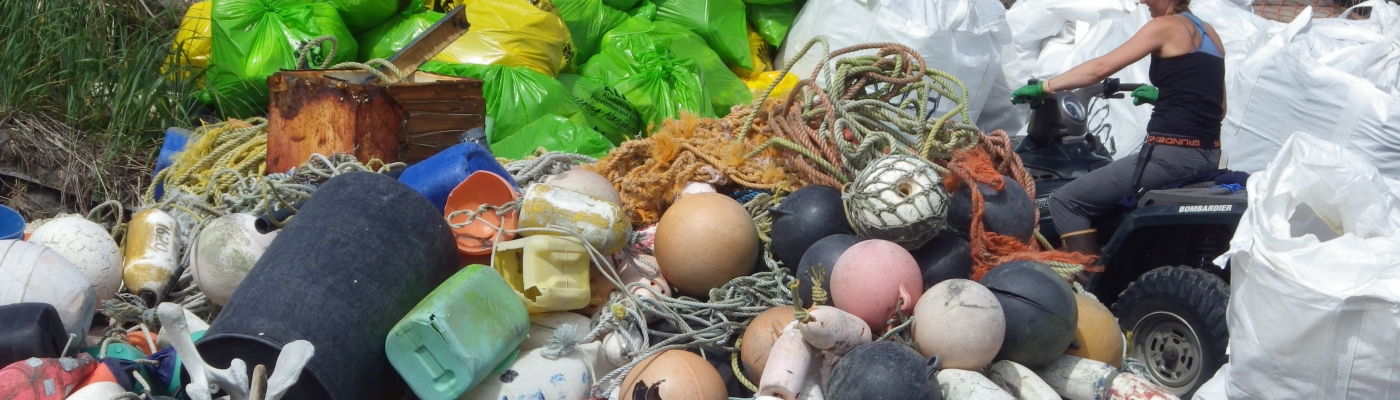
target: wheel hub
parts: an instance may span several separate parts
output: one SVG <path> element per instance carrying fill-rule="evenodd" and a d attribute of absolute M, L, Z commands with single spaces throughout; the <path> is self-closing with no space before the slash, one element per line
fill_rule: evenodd
<path fill-rule="evenodd" d="M 1156 312 L 1143 317 L 1134 329 L 1134 336 L 1131 353 L 1133 357 L 1147 363 L 1151 379 L 1179 396 L 1190 390 L 1200 378 L 1203 359 L 1200 351 L 1201 345 L 1196 334 L 1184 320 L 1174 314 L 1165 312 Z"/>

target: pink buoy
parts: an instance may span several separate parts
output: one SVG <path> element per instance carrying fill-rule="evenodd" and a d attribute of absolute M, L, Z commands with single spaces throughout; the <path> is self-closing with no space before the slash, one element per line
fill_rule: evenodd
<path fill-rule="evenodd" d="M 633 283 L 641 283 L 645 287 L 637 287 L 630 290 L 633 295 L 656 299 L 656 292 L 665 297 L 670 297 L 671 293 L 669 284 L 661 274 L 655 257 L 650 255 L 637 255 L 624 257 L 615 257 L 615 259 L 621 259 L 616 265 L 619 276 L 624 286 Z"/>
<path fill-rule="evenodd" d="M 837 259 L 831 279 L 833 305 L 860 318 L 867 323 L 874 332 L 884 332 L 889 318 L 895 315 L 897 304 L 903 312 L 912 312 L 922 293 L 922 276 L 916 261 L 909 252 L 896 243 L 878 239 L 871 239 L 856 244 L 846 251 Z"/>

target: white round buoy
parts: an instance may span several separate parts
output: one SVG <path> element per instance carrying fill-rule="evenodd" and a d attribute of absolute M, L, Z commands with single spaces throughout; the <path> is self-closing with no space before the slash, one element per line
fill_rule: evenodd
<path fill-rule="evenodd" d="M 920 299 L 914 310 L 914 322 L 912 335 L 920 353 L 925 357 L 938 356 L 943 362 L 943 368 L 977 371 L 991 363 L 1002 346 L 1006 328 L 1006 320 L 1001 305 L 990 290 L 974 281 L 963 279 L 949 279 L 934 285 Z"/>
<path fill-rule="evenodd" d="M 936 235 L 945 224 L 946 206 L 949 197 L 933 164 L 914 156 L 891 154 L 876 160 L 860 172 L 844 194 L 848 219 L 857 234 L 868 239 L 882 239 L 897 243 L 907 250 L 917 249 Z"/>
<path fill-rule="evenodd" d="M 97 296 L 97 309 L 102 309 L 101 302 L 115 298 L 122 282 L 123 258 L 117 243 L 108 232 L 96 223 L 78 216 L 69 216 L 50 220 L 34 230 L 28 241 L 49 248 L 67 260 L 87 277 Z"/>
<path fill-rule="evenodd" d="M 574 169 L 545 178 L 543 183 L 575 191 L 606 200 L 621 207 L 622 202 L 619 194 L 609 180 L 596 172 L 582 169 Z"/>
<path fill-rule="evenodd" d="M 257 261 L 276 236 L 278 231 L 262 234 L 255 227 L 256 218 L 247 214 L 228 214 L 211 221 L 199 234 L 191 248 L 190 266 L 193 270 L 194 278 L 200 289 L 214 304 L 222 306 L 227 302 L 243 279 L 247 276 Z"/>
<path fill-rule="evenodd" d="M 639 350 L 645 346 L 643 342 L 640 334 L 636 328 L 629 328 L 626 332 L 618 331 L 611 332 L 605 335 L 602 341 L 602 345 L 600 351 L 602 358 L 607 362 L 617 367 L 621 367 L 626 365 L 632 361 L 632 357 L 628 356 L 629 353 L 633 353 Z"/>

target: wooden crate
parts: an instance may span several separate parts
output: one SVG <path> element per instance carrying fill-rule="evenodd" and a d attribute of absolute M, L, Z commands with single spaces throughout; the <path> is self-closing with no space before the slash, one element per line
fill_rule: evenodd
<path fill-rule="evenodd" d="M 372 85 L 358 84 L 370 76 L 368 72 L 357 70 L 287 70 L 278 72 L 268 79 L 270 91 L 270 109 L 268 133 L 268 173 L 285 172 L 306 162 L 314 152 L 322 154 L 349 153 L 362 162 L 379 159 L 387 163 L 400 161 L 411 163 L 425 159 L 459 142 L 458 137 L 465 131 L 485 125 L 485 107 L 480 80 L 416 72 L 402 82 L 389 85 Z"/>

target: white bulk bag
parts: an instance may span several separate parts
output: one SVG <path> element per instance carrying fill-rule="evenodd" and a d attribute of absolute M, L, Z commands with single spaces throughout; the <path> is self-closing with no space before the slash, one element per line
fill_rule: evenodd
<path fill-rule="evenodd" d="M 1301 132 L 1289 137 L 1267 169 L 1250 177 L 1248 206 L 1226 255 L 1232 268 L 1232 293 L 1226 314 L 1230 335 L 1230 362 L 1226 388 L 1230 399 L 1369 399 L 1394 398 L 1400 391 L 1400 333 L 1400 190 L 1362 157 L 1324 139 Z"/>

